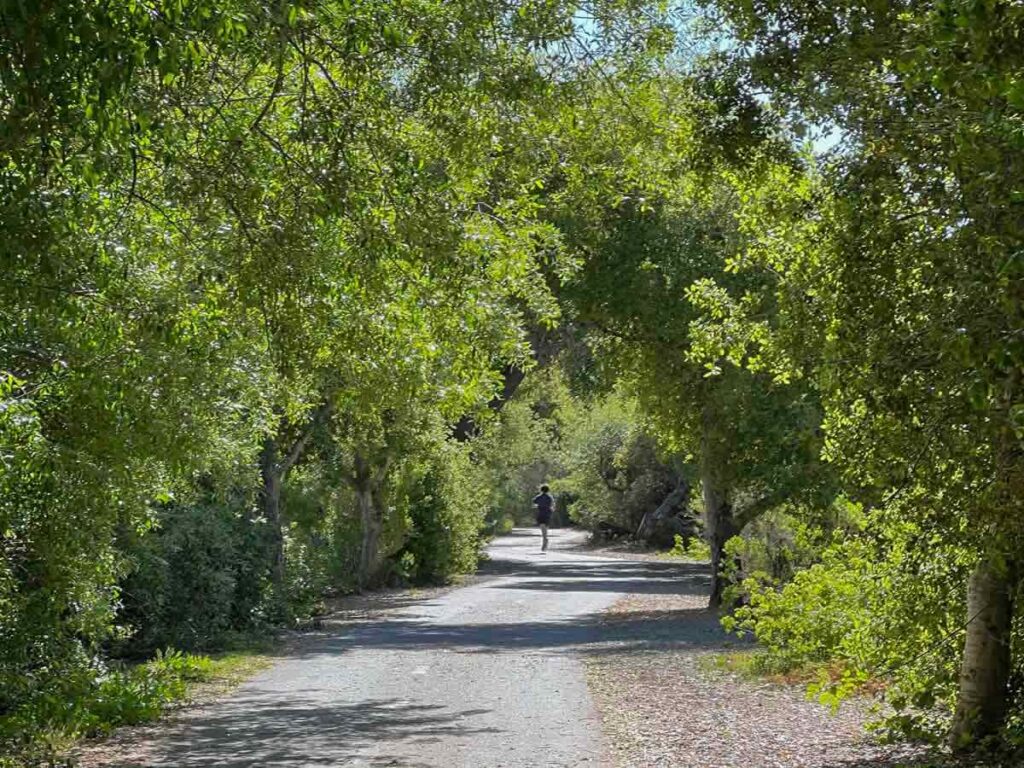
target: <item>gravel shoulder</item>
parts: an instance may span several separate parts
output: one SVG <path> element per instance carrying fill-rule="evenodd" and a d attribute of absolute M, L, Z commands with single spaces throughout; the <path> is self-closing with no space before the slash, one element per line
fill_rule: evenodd
<path fill-rule="evenodd" d="M 587 656 L 588 683 L 595 699 L 614 764 L 620 768 L 906 768 L 932 765 L 921 749 L 906 745 L 878 745 L 863 731 L 872 701 L 864 699 L 845 702 L 834 716 L 827 708 L 807 699 L 801 686 L 755 681 L 713 668 L 712 656 L 744 646 L 720 629 L 717 615 L 707 609 L 704 591 L 678 594 L 636 594 L 623 597 L 607 611 L 604 619 L 608 626 L 647 624 L 650 635 L 672 638 L 658 645 L 645 648 L 611 647 Z"/>

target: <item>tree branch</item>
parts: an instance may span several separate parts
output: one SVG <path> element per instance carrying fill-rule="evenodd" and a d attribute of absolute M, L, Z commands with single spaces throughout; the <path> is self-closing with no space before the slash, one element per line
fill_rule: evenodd
<path fill-rule="evenodd" d="M 733 517 L 737 530 L 741 531 L 748 524 L 766 512 L 788 500 L 791 495 L 787 492 L 777 490 L 762 497 L 738 510 L 734 510 Z"/>
<path fill-rule="evenodd" d="M 316 428 L 322 424 L 329 416 L 333 410 L 333 398 L 327 398 L 314 412 L 308 423 L 278 466 L 278 471 L 282 476 L 288 472 L 301 456 L 308 442 Z"/>

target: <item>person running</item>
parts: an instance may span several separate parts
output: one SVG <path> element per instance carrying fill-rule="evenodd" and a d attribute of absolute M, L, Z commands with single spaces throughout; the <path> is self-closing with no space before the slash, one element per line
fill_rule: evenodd
<path fill-rule="evenodd" d="M 546 552 L 548 545 L 548 527 L 550 524 L 554 504 L 554 500 L 549 491 L 549 486 L 545 484 L 540 487 L 540 493 L 533 498 L 533 505 L 536 507 L 537 513 L 536 519 L 542 533 L 542 546 L 541 551 Z"/>

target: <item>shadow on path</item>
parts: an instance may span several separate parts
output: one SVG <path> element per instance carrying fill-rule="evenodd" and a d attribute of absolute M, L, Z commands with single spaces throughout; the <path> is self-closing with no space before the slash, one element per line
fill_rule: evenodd
<path fill-rule="evenodd" d="M 560 621 L 449 625 L 405 620 L 397 618 L 362 624 L 347 631 L 317 640 L 295 654 L 299 658 L 325 654 L 336 655 L 358 649 L 382 649 L 412 651 L 447 650 L 468 653 L 491 653 L 538 650 L 557 651 L 584 651 L 591 653 L 614 652 L 645 650 L 670 646 L 712 648 L 724 647 L 728 641 L 714 613 L 706 610 L 672 611 L 653 619 L 647 616 L 634 620 L 607 621 L 597 617 L 576 618 Z"/>
<path fill-rule="evenodd" d="M 330 633 L 306 643 L 294 655 L 300 657 L 341 654 L 356 649 L 419 651 L 442 650 L 469 653 L 494 653 L 531 650 L 605 652 L 621 652 L 678 646 L 718 648 L 729 642 L 714 612 L 702 609 L 661 612 L 658 616 L 640 615 L 633 619 L 586 615 L 563 619 L 484 623 L 444 623 L 403 613 L 382 619 L 332 626 Z M 482 587 L 486 589 L 542 592 L 583 593 L 598 592 L 616 595 L 657 594 L 707 595 L 709 579 L 705 567 L 686 563 L 656 563 L 625 561 L 526 561 L 496 560 L 488 563 L 482 573 L 502 577 Z"/>
<path fill-rule="evenodd" d="M 369 759 L 363 751 L 368 746 L 399 742 L 406 744 L 421 744 L 500 731 L 495 728 L 474 727 L 472 718 L 491 712 L 482 708 L 448 712 L 440 705 L 414 704 L 393 699 L 363 701 L 355 705 L 335 705 L 292 695 L 285 701 L 274 691 L 253 691 L 239 700 L 204 713 L 202 718 L 190 722 L 188 728 L 160 738 L 156 746 L 161 757 L 158 766 L 216 766 L 220 768 L 249 768 L 253 766 L 293 766 L 344 765 L 348 760 L 363 758 L 362 765 L 400 765 L 409 768 L 422 764 L 411 763 L 408 758 L 385 754 L 386 746 Z M 113 763 L 116 768 L 136 767 L 138 762 Z"/>
<path fill-rule="evenodd" d="M 581 651 L 593 655 L 680 647 L 717 649 L 728 641 L 713 612 L 698 609 L 665 611 L 656 616 L 604 616 L 596 612 L 620 596 L 642 594 L 707 595 L 707 569 L 693 564 L 566 558 L 558 554 L 501 559 L 500 554 L 480 569 L 487 580 L 427 601 L 398 596 L 377 606 L 372 597 L 342 607 L 325 621 L 323 631 L 306 634 L 286 656 L 310 664 L 283 664 L 240 689 L 236 696 L 194 714 L 151 742 L 156 762 L 113 762 L 108 765 L 189 768 L 295 767 L 337 765 L 420 767 L 444 765 L 536 765 L 529 746 L 538 738 L 558 755 L 572 755 L 581 736 L 525 731 L 523 723 L 553 695 L 543 687 L 522 689 L 515 675 L 502 683 L 519 698 L 504 702 L 499 710 L 467 708 L 467 701 L 491 684 L 488 671 L 548 669 L 546 662 L 529 656 Z M 432 662 L 443 652 L 480 655 L 440 665 L 446 675 L 464 675 L 435 683 L 425 694 L 390 672 Z M 355 651 L 398 652 L 379 668 L 371 665 L 365 677 L 344 672 L 380 655 Z M 455 756 L 472 741 L 473 763 Z M 487 660 L 482 655 L 513 653 L 520 659 Z M 433 651 L 413 660 L 400 654 Z M 559 661 L 550 667 L 557 676 L 563 668 Z"/>
<path fill-rule="evenodd" d="M 538 556 L 538 560 L 511 560 L 491 559 L 483 562 L 478 572 L 482 576 L 511 576 L 534 579 L 564 579 L 575 578 L 586 580 L 598 578 L 619 579 L 640 579 L 671 580 L 679 583 L 683 586 L 706 591 L 709 578 L 709 565 L 682 561 L 678 563 L 619 560 L 596 560 L 574 561 L 546 560 Z M 625 592 L 624 589 L 617 588 L 611 591 Z M 677 587 L 677 591 L 691 591 Z"/>

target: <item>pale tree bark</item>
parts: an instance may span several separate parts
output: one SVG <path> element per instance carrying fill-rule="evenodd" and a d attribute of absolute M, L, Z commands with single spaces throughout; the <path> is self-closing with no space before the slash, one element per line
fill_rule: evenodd
<path fill-rule="evenodd" d="M 728 448 L 715 430 L 716 420 L 714 410 L 707 402 L 703 409 L 699 468 L 704 508 L 705 536 L 711 552 L 712 581 L 709 608 L 720 608 L 725 584 L 722 574 L 725 543 L 738 532 L 734 519 L 725 469 Z"/>
<path fill-rule="evenodd" d="M 280 445 L 290 431 L 288 423 L 282 419 L 277 436 L 265 438 L 259 459 L 261 482 L 260 504 L 262 515 L 268 526 L 270 538 L 270 576 L 276 610 L 281 620 L 288 620 L 288 610 L 285 586 L 286 567 L 284 548 L 283 522 L 281 510 L 281 492 L 284 481 L 289 471 L 303 455 L 315 429 L 330 416 L 332 405 L 330 401 L 326 401 L 315 410 L 306 424 L 282 456 Z"/>
<path fill-rule="evenodd" d="M 372 491 L 368 489 L 361 489 L 356 491 L 357 504 L 359 511 L 362 534 L 360 556 L 358 571 L 358 585 L 361 590 L 371 584 L 379 569 L 379 538 L 384 523 L 377 511 Z"/>
<path fill-rule="evenodd" d="M 958 750 L 968 749 L 987 736 L 995 734 L 1003 723 L 1008 704 L 1008 690 L 1011 671 L 1011 635 L 1014 583 L 1010 567 L 995 564 L 992 560 L 983 560 L 973 569 L 968 583 L 966 636 L 959 681 L 959 698 L 950 735 L 951 746 Z"/>
<path fill-rule="evenodd" d="M 725 543 L 739 532 L 734 519 L 732 507 L 728 500 L 727 491 L 719 483 L 715 473 L 711 471 L 702 471 L 701 482 L 705 516 L 705 533 L 711 553 L 711 571 L 712 583 L 708 607 L 715 608 L 721 607 L 725 583 L 722 573 L 725 554 Z"/>
<path fill-rule="evenodd" d="M 361 525 L 361 545 L 357 577 L 358 587 L 362 589 L 372 586 L 379 576 L 381 567 L 380 546 L 380 538 L 383 528 L 383 509 L 379 496 L 390 465 L 390 459 L 386 459 L 375 468 L 363 453 L 357 451 L 354 456 L 353 486 L 356 496 Z"/>
<path fill-rule="evenodd" d="M 1009 689 L 1013 663 L 1011 640 L 1015 597 L 1020 577 L 1019 562 L 1006 554 L 1014 548 L 1007 542 L 1013 538 L 1013 526 L 1006 525 L 1020 519 L 1024 472 L 1019 439 L 1013 415 L 1014 407 L 1020 400 L 1021 370 L 1014 367 L 1005 378 L 999 404 L 1000 424 L 994 446 L 997 464 L 994 470 L 1000 482 L 993 488 L 993 507 L 1003 510 L 1003 519 L 987 533 L 990 542 L 1004 542 L 1005 549 L 988 552 L 974 567 L 968 581 L 966 633 L 959 680 L 958 702 L 949 736 L 951 746 L 956 750 L 970 749 L 986 738 L 997 734 L 1004 723 L 1009 703 Z"/>

